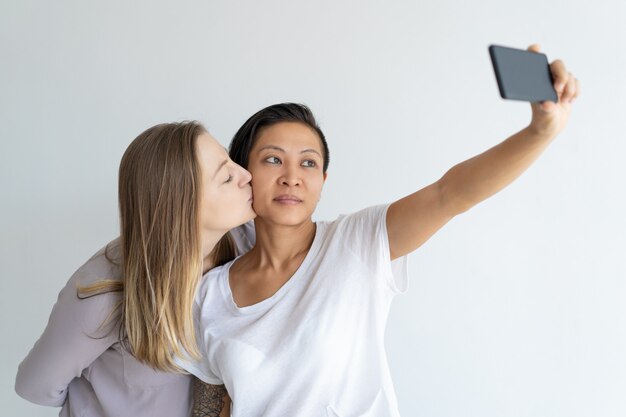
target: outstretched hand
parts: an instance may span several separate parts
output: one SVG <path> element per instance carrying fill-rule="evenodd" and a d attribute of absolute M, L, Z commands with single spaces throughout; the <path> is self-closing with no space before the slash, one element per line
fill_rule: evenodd
<path fill-rule="evenodd" d="M 536 133 L 553 137 L 560 133 L 566 125 L 570 115 L 572 104 L 578 96 L 580 92 L 580 87 L 579 82 L 572 73 L 568 71 L 563 61 L 557 59 L 550 64 L 550 68 L 554 82 L 554 87 L 557 93 L 558 99 L 558 103 L 548 101 L 531 104 L 532 112 L 532 119 L 530 127 Z M 528 47 L 528 51 L 536 52 L 540 52 L 540 47 L 536 43 Z"/>

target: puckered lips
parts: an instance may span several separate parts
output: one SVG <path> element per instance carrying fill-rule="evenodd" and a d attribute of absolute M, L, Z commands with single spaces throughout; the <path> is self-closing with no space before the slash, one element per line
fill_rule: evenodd
<path fill-rule="evenodd" d="M 294 205 L 299 204 L 303 202 L 303 200 L 294 195 L 290 194 L 284 194 L 276 197 L 272 200 L 281 204 L 290 205 Z"/>

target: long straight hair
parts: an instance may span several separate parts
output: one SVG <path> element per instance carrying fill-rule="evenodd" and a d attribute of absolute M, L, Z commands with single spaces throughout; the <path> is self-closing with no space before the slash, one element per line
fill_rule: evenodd
<path fill-rule="evenodd" d="M 117 310 L 123 339 L 134 356 L 139 360 L 159 370 L 168 371 L 180 370 L 173 360 L 174 356 L 198 358 L 199 354 L 196 342 L 192 308 L 203 265 L 201 245 L 199 214 L 201 191 L 201 174 L 196 151 L 197 137 L 206 130 L 197 122 L 159 124 L 144 131 L 129 145 L 122 158 L 119 171 L 120 249 L 122 281 L 104 280 L 78 290 L 81 298 L 112 291 L 123 291 L 123 296 Z M 213 267 L 234 258 L 234 244 L 228 233 L 211 252 Z"/>

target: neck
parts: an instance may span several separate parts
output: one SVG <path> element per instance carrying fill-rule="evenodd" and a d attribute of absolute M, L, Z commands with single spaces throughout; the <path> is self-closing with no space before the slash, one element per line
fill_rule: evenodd
<path fill-rule="evenodd" d="M 224 235 L 224 233 L 220 234 L 216 232 L 205 232 L 201 234 L 202 244 L 203 274 L 205 273 L 213 267 L 213 261 L 211 258 L 211 253 L 219 241 Z"/>
<path fill-rule="evenodd" d="M 287 226 L 268 224 L 258 217 L 255 219 L 256 241 L 255 247 L 250 251 L 250 255 L 260 267 L 264 265 L 276 270 L 296 259 L 305 256 L 310 248 L 315 236 L 316 226 L 311 219 L 299 225 L 293 226 Z"/>

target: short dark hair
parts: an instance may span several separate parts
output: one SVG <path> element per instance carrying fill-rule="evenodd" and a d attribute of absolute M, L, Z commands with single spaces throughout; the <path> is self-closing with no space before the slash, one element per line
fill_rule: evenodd
<path fill-rule="evenodd" d="M 282 122 L 294 122 L 301 123 L 311 128 L 318 134 L 323 150 L 323 172 L 326 173 L 329 163 L 329 149 L 324 135 L 310 109 L 305 104 L 291 103 L 282 103 L 269 106 L 259 111 L 250 117 L 239 129 L 234 136 L 229 147 L 229 153 L 232 160 L 246 169 L 248 166 L 250 153 L 262 128 Z"/>

